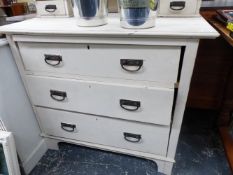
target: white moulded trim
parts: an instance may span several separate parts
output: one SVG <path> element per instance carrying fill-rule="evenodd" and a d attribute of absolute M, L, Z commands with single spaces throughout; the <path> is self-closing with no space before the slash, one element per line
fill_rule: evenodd
<path fill-rule="evenodd" d="M 39 142 L 39 143 L 28 157 L 23 163 L 24 171 L 25 169 L 26 174 L 29 174 L 39 161 L 48 149 L 47 145 L 44 139 Z"/>

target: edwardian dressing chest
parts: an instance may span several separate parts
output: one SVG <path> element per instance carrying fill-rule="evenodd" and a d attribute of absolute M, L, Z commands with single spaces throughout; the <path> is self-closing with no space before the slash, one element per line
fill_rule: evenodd
<path fill-rule="evenodd" d="M 48 148 L 55 148 L 55 142 L 64 141 L 87 146 L 136 156 L 150 159 L 156 162 L 161 173 L 171 174 L 184 111 L 195 59 L 200 38 L 216 38 L 219 34 L 202 18 L 158 18 L 155 28 L 143 30 L 129 30 L 120 28 L 120 23 L 118 17 L 110 16 L 108 25 L 94 28 L 81 28 L 76 26 L 76 22 L 74 18 L 64 19 L 41 19 L 37 18 L 10 25 L 0 28 L 0 32 L 6 34 L 18 67 L 41 129 L 41 136 L 45 138 Z"/>

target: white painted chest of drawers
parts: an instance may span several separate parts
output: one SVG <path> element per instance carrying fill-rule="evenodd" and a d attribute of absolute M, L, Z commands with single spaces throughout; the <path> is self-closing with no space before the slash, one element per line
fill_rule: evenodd
<path fill-rule="evenodd" d="M 196 18 L 164 18 L 158 19 L 156 28 L 138 31 L 121 29 L 117 17 L 110 17 L 108 25 L 96 28 L 80 28 L 76 26 L 74 19 L 34 19 L 0 28 L 0 31 L 6 34 L 30 99 L 42 132 L 41 136 L 45 138 L 48 144 L 48 148 L 51 148 L 51 143 L 64 141 L 91 147 L 132 155 L 149 159 L 157 163 L 159 171 L 170 175 L 173 164 L 186 101 L 197 50 L 200 38 L 215 38 L 219 34 L 200 17 Z"/>

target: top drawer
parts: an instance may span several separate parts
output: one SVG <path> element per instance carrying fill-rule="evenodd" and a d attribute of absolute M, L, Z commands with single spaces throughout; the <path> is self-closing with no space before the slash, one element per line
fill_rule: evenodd
<path fill-rule="evenodd" d="M 88 76 L 93 76 L 107 78 L 114 78 L 131 80 L 148 81 L 156 82 L 173 87 L 177 80 L 178 71 L 181 48 L 173 46 L 139 46 L 119 45 L 77 44 L 65 44 L 43 43 L 34 43 L 27 42 L 23 43 L 18 43 L 26 71 L 55 73 L 70 74 Z"/>
<path fill-rule="evenodd" d="M 159 4 L 159 16 L 195 16 L 199 15 L 199 11 L 201 3 L 201 0 L 161 0 Z"/>
<path fill-rule="evenodd" d="M 37 0 L 36 3 L 37 10 L 37 14 L 39 17 L 50 16 L 61 16 L 63 17 L 68 16 L 66 17 L 71 16 L 73 15 L 72 8 L 72 4 L 71 0 Z"/>

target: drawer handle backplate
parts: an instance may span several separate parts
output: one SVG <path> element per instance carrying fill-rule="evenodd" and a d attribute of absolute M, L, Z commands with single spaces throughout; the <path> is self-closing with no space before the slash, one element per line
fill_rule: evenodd
<path fill-rule="evenodd" d="M 50 95 L 53 100 L 60 101 L 64 101 L 65 100 L 67 96 L 66 92 L 58 91 L 54 90 L 50 90 Z"/>
<path fill-rule="evenodd" d="M 183 10 L 185 8 L 186 2 L 184 1 L 174 1 L 170 2 L 170 9 L 177 11 Z"/>
<path fill-rule="evenodd" d="M 45 7 L 45 11 L 46 11 L 50 13 L 55 12 L 57 10 L 57 6 L 55 5 L 49 4 L 51 5 L 46 5 Z"/>
<path fill-rule="evenodd" d="M 128 111 L 136 111 L 140 108 L 141 104 L 141 102 L 139 101 L 134 101 L 122 99 L 120 101 L 120 106 L 124 109 Z"/>
<path fill-rule="evenodd" d="M 44 57 L 45 55 L 45 59 L 44 59 L 47 64 L 51 66 L 58 66 L 62 61 L 62 56 L 58 55 L 51 55 L 45 54 Z"/>
<path fill-rule="evenodd" d="M 140 142 L 141 138 L 142 138 L 141 135 L 129 133 L 124 132 L 123 135 L 124 133 L 124 139 L 129 142 L 136 143 Z"/>
<path fill-rule="evenodd" d="M 121 66 L 125 71 L 132 72 L 136 72 L 140 70 L 142 68 L 143 64 L 143 60 L 139 60 L 125 59 L 121 59 L 120 62 Z"/>
<path fill-rule="evenodd" d="M 76 128 L 76 125 L 73 124 L 61 123 L 61 128 L 66 131 L 69 132 L 74 132 Z"/>

